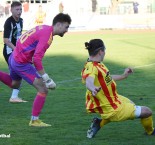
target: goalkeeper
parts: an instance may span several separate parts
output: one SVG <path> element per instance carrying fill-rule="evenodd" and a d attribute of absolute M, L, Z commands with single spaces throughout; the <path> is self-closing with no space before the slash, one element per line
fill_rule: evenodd
<path fill-rule="evenodd" d="M 28 31 L 21 36 L 17 42 L 16 47 L 16 48 L 11 55 L 9 59 L 9 63 L 10 75 L 6 73 L 0 71 L 0 79 L 3 83 L 12 88 L 19 88 L 22 78 L 26 81 L 35 88 L 36 88 L 37 92 L 36 96 L 33 103 L 32 112 L 32 116 L 29 125 L 30 126 L 42 127 L 51 126 L 50 124 L 47 124 L 39 120 L 39 115 L 44 105 L 45 100 L 48 93 L 48 89 L 55 89 L 56 85 L 53 80 L 49 77 L 47 73 L 46 73 L 42 64 L 42 60 L 46 51 L 50 46 L 52 42 L 53 38 L 53 36 L 58 35 L 62 37 L 68 30 L 69 26 L 71 23 L 71 19 L 69 15 L 67 14 L 59 13 L 61 14 L 56 15 L 53 20 L 52 26 L 44 25 L 37 26 L 34 28 Z M 34 64 L 34 66 L 31 65 Z"/>

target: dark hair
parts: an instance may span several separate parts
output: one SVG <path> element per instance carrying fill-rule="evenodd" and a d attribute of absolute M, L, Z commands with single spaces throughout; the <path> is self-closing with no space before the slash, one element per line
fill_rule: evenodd
<path fill-rule="evenodd" d="M 21 6 L 22 4 L 21 3 L 17 1 L 13 1 L 11 5 L 11 8 L 17 6 Z"/>
<path fill-rule="evenodd" d="M 98 50 L 103 50 L 104 51 L 105 50 L 105 46 L 103 41 L 100 39 L 93 39 L 88 42 L 85 42 L 85 46 L 88 51 L 90 56 L 94 56 L 100 51 Z"/>
<path fill-rule="evenodd" d="M 53 20 L 53 25 L 54 25 L 58 22 L 69 22 L 67 23 L 71 24 L 71 20 L 72 21 L 70 16 L 67 14 L 60 13 L 56 15 Z"/>

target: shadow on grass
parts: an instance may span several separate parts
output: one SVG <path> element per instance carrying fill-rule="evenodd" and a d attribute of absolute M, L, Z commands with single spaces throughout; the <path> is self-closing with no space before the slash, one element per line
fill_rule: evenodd
<path fill-rule="evenodd" d="M 34 145 L 32 144 L 45 145 L 49 144 L 52 145 L 89 145 L 93 144 L 104 145 L 109 144 L 109 139 L 111 140 L 111 144 L 121 144 L 122 141 L 124 145 L 128 145 L 128 142 L 125 142 L 125 140 L 129 140 L 130 144 L 137 143 L 137 137 L 133 138 L 137 133 L 133 135 L 132 132 L 136 131 L 141 133 L 142 129 L 139 124 L 130 129 L 130 122 L 127 121 L 118 127 L 117 123 L 106 126 L 105 131 L 107 132 L 102 131 L 98 134 L 96 138 L 92 140 L 87 140 L 86 135 L 86 131 L 89 126 L 91 119 L 93 115 L 88 116 L 85 112 L 85 86 L 81 82 L 81 71 L 87 58 L 83 58 L 80 60 L 72 56 L 60 55 L 53 55 L 49 56 L 46 56 L 43 61 L 44 67 L 47 73 L 51 76 L 58 86 L 56 90 L 49 92 L 44 108 L 41 115 L 41 119 L 45 120 L 45 122 L 53 124 L 51 128 L 34 128 L 28 127 L 28 123 L 30 118 L 31 113 L 31 109 L 33 101 L 36 91 L 31 86 L 24 82 L 20 94 L 23 98 L 28 100 L 30 102 L 23 104 L 8 104 L 8 97 L 11 91 L 6 87 L 2 84 L 0 84 L 1 107 L 0 114 L 1 114 L 0 129 L 1 130 L 0 134 L 8 134 L 10 133 L 12 137 L 8 140 L 1 140 L 2 144 L 5 143 L 15 145 Z M 155 92 L 154 88 L 155 84 L 155 76 L 154 74 L 155 68 L 149 68 L 144 70 L 141 69 L 136 71 L 133 75 L 130 76 L 125 80 L 118 82 L 118 92 L 123 95 L 129 98 L 139 105 L 148 105 L 149 107 L 153 107 L 155 102 L 153 97 L 154 97 Z M 109 61 L 105 60 L 105 64 L 110 70 L 111 74 L 115 74 L 115 72 L 123 73 L 124 65 L 118 64 L 113 61 Z M 142 136 L 138 135 L 139 140 L 150 145 L 154 142 L 154 138 L 149 140 L 150 144 L 146 141 L 149 141 Z M 7 66 L 2 64 L 1 65 L 1 70 L 7 70 Z M 121 134 L 121 135 L 116 137 L 116 133 Z M 135 121 L 131 123 L 136 124 Z M 125 127 L 121 127 L 125 124 Z M 104 135 L 100 134 L 103 133 Z"/>
<path fill-rule="evenodd" d="M 57 84 L 57 89 L 65 89 L 70 89 L 85 88 L 85 87 L 81 82 L 81 71 L 87 59 L 88 58 L 84 58 L 80 60 L 72 56 L 54 55 L 55 56 L 50 55 L 52 56 L 46 56 L 43 61 L 43 64 L 46 71 L 53 79 Z M 135 96 L 139 96 L 140 98 L 144 96 L 149 97 L 154 96 L 155 92 L 154 90 L 155 80 L 155 75 L 151 72 L 155 69 L 149 66 L 147 70 L 146 68 L 144 72 L 143 69 L 139 69 L 134 72 L 133 75 L 130 76 L 125 80 L 117 82 L 118 86 L 118 89 L 120 93 L 121 94 L 128 97 L 128 96 L 134 99 L 135 99 Z M 113 74 L 122 74 L 124 71 L 125 67 L 129 67 L 117 63 L 113 61 L 109 61 L 105 60 L 104 64 L 108 67 L 112 75 Z M 26 89 L 32 88 L 32 87 L 23 81 L 23 85 L 24 85 L 21 92 L 24 96 L 28 95 L 25 93 Z M 1 64 L 1 70 L 8 71 L 7 65 L 5 65 Z M 1 87 L 0 89 L 3 90 L 7 88 L 1 83 Z M 7 89 L 6 92 L 10 91 L 10 89 Z M 32 89 L 34 92 L 36 91 Z M 7 93 L 10 94 L 10 93 L 11 92 Z M 2 93 L 1 91 L 0 94 Z"/>

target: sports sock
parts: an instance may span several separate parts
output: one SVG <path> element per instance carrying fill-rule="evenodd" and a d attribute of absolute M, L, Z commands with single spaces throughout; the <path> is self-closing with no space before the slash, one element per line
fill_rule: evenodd
<path fill-rule="evenodd" d="M 9 87 L 12 88 L 12 80 L 9 74 L 5 73 L 6 72 L 1 72 L 0 70 L 0 81 L 2 82 Z"/>
<path fill-rule="evenodd" d="M 19 91 L 19 89 L 13 89 L 12 92 L 11 98 L 13 99 L 18 97 Z"/>
<path fill-rule="evenodd" d="M 35 99 L 33 103 L 32 112 L 32 120 L 34 116 L 35 117 L 39 117 L 39 113 L 40 114 L 45 102 L 46 96 L 46 94 L 40 93 L 38 92 Z"/>
<path fill-rule="evenodd" d="M 38 120 L 39 118 L 39 116 L 33 116 L 32 115 L 31 120 Z"/>
<path fill-rule="evenodd" d="M 102 127 L 108 123 L 109 123 L 109 120 L 102 119 L 102 121 L 100 123 L 100 127 Z"/>
<path fill-rule="evenodd" d="M 145 130 L 148 135 L 151 135 L 154 130 L 153 125 L 153 121 L 152 116 L 151 116 L 147 118 L 143 118 L 142 117 L 141 122 Z"/>

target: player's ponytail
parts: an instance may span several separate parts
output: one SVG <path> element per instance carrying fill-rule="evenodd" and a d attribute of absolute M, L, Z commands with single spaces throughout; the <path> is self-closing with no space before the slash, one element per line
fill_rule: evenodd
<path fill-rule="evenodd" d="M 86 48 L 84 49 L 88 49 L 89 47 L 89 43 L 87 42 L 85 42 L 85 46 Z"/>
<path fill-rule="evenodd" d="M 100 39 L 93 39 L 88 42 L 85 42 L 85 46 L 88 51 L 90 56 L 94 56 L 100 51 L 98 50 L 103 50 L 104 52 L 105 48 L 103 41 Z"/>

